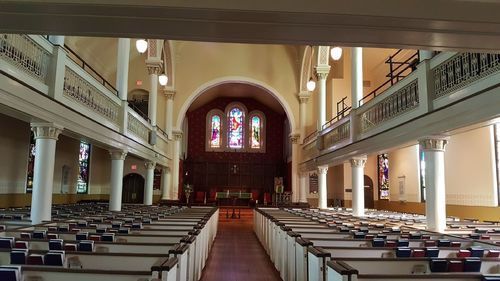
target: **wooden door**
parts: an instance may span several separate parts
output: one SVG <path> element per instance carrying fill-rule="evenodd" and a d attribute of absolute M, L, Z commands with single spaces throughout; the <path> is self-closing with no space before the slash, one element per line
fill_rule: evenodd
<path fill-rule="evenodd" d="M 144 186 L 145 180 L 141 175 L 133 173 L 134 174 L 129 174 L 124 177 L 123 180 L 122 203 L 137 203 L 142 204 L 144 196 Z"/>

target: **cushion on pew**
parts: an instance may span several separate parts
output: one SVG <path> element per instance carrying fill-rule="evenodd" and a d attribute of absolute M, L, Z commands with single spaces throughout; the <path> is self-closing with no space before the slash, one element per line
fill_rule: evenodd
<path fill-rule="evenodd" d="M 385 245 L 385 240 L 382 238 L 374 238 L 372 241 L 372 247 L 384 247 Z"/>
<path fill-rule="evenodd" d="M 95 241 L 99 241 L 101 240 L 101 236 L 99 235 L 90 235 L 89 238 L 89 240 Z"/>
<path fill-rule="evenodd" d="M 431 236 L 427 234 L 422 234 L 422 235 L 421 239 L 424 240 L 430 240 Z"/>
<path fill-rule="evenodd" d="M 130 229 L 128 228 L 120 228 L 118 232 L 118 233 L 123 234 L 129 234 Z"/>
<path fill-rule="evenodd" d="M 486 276 L 488 275 L 483 275 L 481 279 L 481 281 L 500 281 L 500 276 L 496 275 Z"/>
<path fill-rule="evenodd" d="M 411 249 L 407 247 L 398 247 L 396 250 L 396 257 L 410 257 L 411 255 Z"/>
<path fill-rule="evenodd" d="M 26 264 L 28 254 L 28 250 L 14 250 L 10 252 L 10 263 L 13 264 L 17 264 L 21 265 L 22 264 Z"/>
<path fill-rule="evenodd" d="M 396 241 L 388 240 L 387 242 L 386 240 L 385 246 L 388 247 L 396 247 L 397 243 L 396 245 Z"/>
<path fill-rule="evenodd" d="M 470 235 L 469 233 L 469 237 L 472 239 L 480 239 L 480 234 L 475 233 L 471 233 Z"/>
<path fill-rule="evenodd" d="M 450 244 L 451 247 L 456 247 L 460 248 L 461 246 L 461 242 L 457 241 L 451 241 Z"/>
<path fill-rule="evenodd" d="M 68 232 L 69 230 L 69 226 L 58 226 L 58 229 L 56 229 L 60 232 Z"/>
<path fill-rule="evenodd" d="M 103 228 L 98 228 L 96 229 L 96 233 L 101 233 L 101 234 L 106 232 L 107 230 L 105 227 Z"/>
<path fill-rule="evenodd" d="M 85 221 L 81 221 L 77 223 L 77 226 L 80 227 L 86 227 L 87 226 L 87 222 Z"/>
<path fill-rule="evenodd" d="M 408 247 L 409 245 L 409 240 L 407 239 L 399 239 L 397 242 L 397 246 L 400 247 Z"/>
<path fill-rule="evenodd" d="M 377 234 L 377 238 L 387 239 L 387 235 L 385 234 Z"/>
<path fill-rule="evenodd" d="M 58 231 L 58 227 L 56 226 L 51 226 L 47 227 L 47 230 L 51 232 L 57 232 Z"/>
<path fill-rule="evenodd" d="M 61 239 L 53 239 L 49 240 L 49 250 L 63 250 L 63 240 Z"/>
<path fill-rule="evenodd" d="M 423 249 L 413 249 L 412 253 L 412 257 L 425 257 L 425 250 Z"/>
<path fill-rule="evenodd" d="M 443 259 L 431 259 L 429 265 L 431 272 L 447 272 L 448 270 L 448 261 Z"/>
<path fill-rule="evenodd" d="M 14 247 L 16 249 L 28 249 L 28 242 L 26 241 L 16 241 Z"/>
<path fill-rule="evenodd" d="M 20 269 L 18 268 L 2 266 L 1 268 L 0 266 L 0 280 L 5 281 L 19 281 L 20 279 Z"/>
<path fill-rule="evenodd" d="M 13 237 L 3 237 L 1 238 L 0 239 L 0 248 L 12 249 L 13 248 L 15 244 L 14 245 L 15 238 Z"/>
<path fill-rule="evenodd" d="M 438 248 L 434 248 L 430 247 L 432 248 L 426 248 L 425 251 L 425 256 L 428 257 L 438 257 L 439 255 L 439 250 Z"/>
<path fill-rule="evenodd" d="M 64 264 L 64 252 L 60 251 L 51 251 L 47 253 L 44 258 L 44 265 L 59 266 L 63 266 Z"/>
<path fill-rule="evenodd" d="M 79 232 L 81 233 L 77 233 L 76 236 L 76 240 L 87 240 L 88 238 L 88 234 L 89 236 L 88 232 Z"/>
<path fill-rule="evenodd" d="M 492 238 L 488 235 L 481 235 L 480 239 L 483 240 L 489 240 Z"/>
<path fill-rule="evenodd" d="M 79 247 L 78 247 L 80 251 L 86 251 L 93 252 L 94 250 L 94 241 L 92 240 L 83 240 L 79 242 Z"/>
<path fill-rule="evenodd" d="M 77 248 L 77 244 L 67 243 L 68 244 L 64 244 L 64 251 L 77 251 L 78 247 Z"/>
<path fill-rule="evenodd" d="M 488 251 L 486 255 L 486 257 L 491 257 L 489 258 L 496 257 L 500 257 L 500 250 L 497 250 L 492 249 L 488 250 Z"/>
<path fill-rule="evenodd" d="M 114 233 L 105 233 L 101 236 L 101 240 L 103 241 L 112 242 L 114 241 Z"/>
<path fill-rule="evenodd" d="M 451 245 L 451 244 L 450 240 L 446 239 L 439 239 L 437 245 L 439 247 L 450 247 Z"/>
<path fill-rule="evenodd" d="M 34 231 L 33 232 L 33 239 L 45 239 L 46 235 L 46 231 L 44 230 L 36 230 Z"/>
<path fill-rule="evenodd" d="M 357 239 L 364 239 L 366 234 L 367 233 L 361 232 L 355 232 L 353 235 L 354 238 Z"/>
<path fill-rule="evenodd" d="M 27 258 L 27 264 L 30 265 L 44 265 L 44 255 L 36 254 L 30 254 Z"/>
<path fill-rule="evenodd" d="M 410 239 L 420 239 L 422 238 L 422 234 L 420 233 L 410 233 Z"/>
<path fill-rule="evenodd" d="M 458 251 L 456 255 L 457 257 L 462 258 L 469 257 L 471 256 L 471 252 L 468 250 L 462 249 Z"/>
<path fill-rule="evenodd" d="M 59 237 L 59 235 L 55 233 L 48 233 L 47 235 L 47 239 L 51 240 L 52 239 L 58 239 Z"/>
<path fill-rule="evenodd" d="M 484 249 L 481 247 L 471 247 L 467 249 L 471 252 L 471 257 L 483 257 L 484 253 Z"/>
<path fill-rule="evenodd" d="M 24 232 L 23 231 L 20 235 L 21 238 L 26 239 L 31 239 L 32 237 L 31 233 Z"/>
<path fill-rule="evenodd" d="M 464 262 L 464 272 L 480 272 L 481 266 L 481 261 L 480 259 L 470 258 L 466 258 Z"/>
<path fill-rule="evenodd" d="M 120 223 L 112 223 L 112 228 L 117 229 L 119 229 L 120 228 L 122 224 Z"/>
<path fill-rule="evenodd" d="M 433 240 L 425 240 L 424 242 L 424 246 L 427 247 L 436 247 L 437 245 L 437 241 Z"/>
<path fill-rule="evenodd" d="M 464 270 L 464 262 L 461 260 L 450 260 L 448 266 L 448 271 L 451 272 L 463 272 Z"/>

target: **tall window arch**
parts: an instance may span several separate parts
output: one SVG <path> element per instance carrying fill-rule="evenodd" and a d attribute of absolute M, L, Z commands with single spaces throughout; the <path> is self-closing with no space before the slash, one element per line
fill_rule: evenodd
<path fill-rule="evenodd" d="M 210 111 L 207 115 L 206 122 L 206 151 L 212 151 L 223 150 L 225 143 L 223 137 L 225 133 L 224 125 L 225 121 L 224 114 L 221 110 L 215 109 Z"/>
<path fill-rule="evenodd" d="M 226 109 L 227 115 L 228 130 L 227 135 L 227 144 L 229 149 L 241 149 L 245 148 L 245 118 L 246 108 L 242 104 L 236 103 L 229 104 Z"/>
<path fill-rule="evenodd" d="M 253 111 L 248 114 L 249 118 L 248 117 L 249 123 L 248 129 L 249 135 L 248 140 L 249 150 L 254 151 L 265 151 L 265 117 L 263 113 L 259 111 Z"/>

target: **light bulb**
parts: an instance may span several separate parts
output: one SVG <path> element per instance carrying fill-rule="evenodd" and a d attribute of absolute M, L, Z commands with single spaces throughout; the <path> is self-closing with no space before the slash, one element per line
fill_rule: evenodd
<path fill-rule="evenodd" d="M 138 39 L 136 42 L 136 48 L 139 53 L 141 53 L 141 54 L 146 52 L 148 45 L 147 41 L 144 39 Z"/>
<path fill-rule="evenodd" d="M 308 91 L 314 91 L 316 86 L 316 82 L 312 79 L 312 76 L 307 83 L 306 86 Z"/>
<path fill-rule="evenodd" d="M 330 52 L 331 56 L 333 60 L 339 60 L 341 58 L 342 54 L 342 48 L 338 47 L 333 47 Z"/>
<path fill-rule="evenodd" d="M 162 74 L 158 77 L 159 83 L 162 87 L 163 86 L 167 85 L 168 81 L 168 76 L 166 74 Z"/>

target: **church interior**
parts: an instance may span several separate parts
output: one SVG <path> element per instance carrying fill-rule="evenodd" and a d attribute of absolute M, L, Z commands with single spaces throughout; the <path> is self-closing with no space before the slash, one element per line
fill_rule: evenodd
<path fill-rule="evenodd" d="M 90 3 L 74 0 L 62 4 L 55 1 L 3 1 L 0 8 L 0 71 L 0 281 L 118 280 L 143 281 L 279 280 L 290 281 L 383 280 L 500 280 L 500 63 L 497 4 L 493 1 L 436 0 L 434 12 L 413 1 L 404 4 L 383 0 L 379 4 L 363 1 L 306 4 L 299 0 L 238 4 L 220 0 L 202 4 L 195 1 L 137 1 Z"/>

